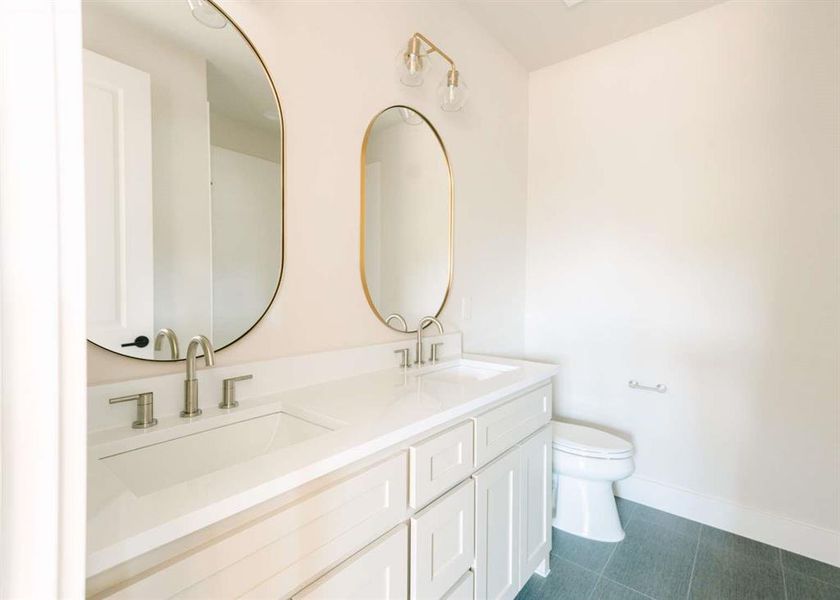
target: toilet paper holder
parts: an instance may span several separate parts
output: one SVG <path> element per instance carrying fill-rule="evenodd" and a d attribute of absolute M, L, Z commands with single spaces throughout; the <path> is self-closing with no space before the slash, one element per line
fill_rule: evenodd
<path fill-rule="evenodd" d="M 633 380 L 628 381 L 628 386 L 632 389 L 636 389 L 661 393 L 667 393 L 667 386 L 663 384 L 657 384 L 654 386 L 649 386 L 640 384 L 637 380 Z"/>

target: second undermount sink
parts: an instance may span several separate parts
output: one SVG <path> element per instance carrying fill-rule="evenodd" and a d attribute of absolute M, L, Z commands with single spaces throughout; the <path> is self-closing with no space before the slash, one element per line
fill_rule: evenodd
<path fill-rule="evenodd" d="M 201 476 L 313 438 L 329 432 L 329 428 L 304 420 L 281 411 L 230 424 L 106 457 L 99 459 L 137 496 L 143 496 Z"/>
<path fill-rule="evenodd" d="M 444 364 L 425 373 L 418 374 L 419 378 L 428 381 L 441 381 L 451 383 L 465 383 L 486 380 L 517 369 L 518 367 L 514 366 L 476 360 L 460 359 L 449 364 Z"/>

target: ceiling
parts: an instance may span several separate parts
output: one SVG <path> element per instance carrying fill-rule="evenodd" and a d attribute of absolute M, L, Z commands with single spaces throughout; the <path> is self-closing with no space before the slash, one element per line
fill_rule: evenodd
<path fill-rule="evenodd" d="M 461 0 L 467 11 L 499 40 L 528 71 L 541 68 L 606 45 L 709 7 L 723 0 Z"/>

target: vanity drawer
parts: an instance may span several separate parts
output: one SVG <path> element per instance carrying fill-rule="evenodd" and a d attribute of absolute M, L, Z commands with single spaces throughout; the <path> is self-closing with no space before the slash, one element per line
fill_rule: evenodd
<path fill-rule="evenodd" d="M 472 421 L 467 421 L 411 446 L 409 450 L 410 480 L 409 502 L 412 507 L 419 508 L 469 476 L 473 469 L 474 454 L 473 449 L 474 426 Z"/>
<path fill-rule="evenodd" d="M 181 598 L 229 598 L 243 596 L 285 598 L 302 585 L 355 552 L 407 517 L 407 455 L 403 452 L 337 483 L 309 495 L 194 551 L 115 593 L 113 597 L 124 598 L 176 597 Z"/>
<path fill-rule="evenodd" d="M 411 566 L 410 593 L 412 600 L 437 600 L 443 597 L 471 566 L 475 556 L 475 481 L 469 479 L 447 494 L 411 518 Z"/>
<path fill-rule="evenodd" d="M 475 425 L 475 467 L 483 466 L 504 452 L 551 420 L 552 409 L 551 394 L 551 384 L 541 387 L 509 401 L 485 413 L 473 418 Z"/>
<path fill-rule="evenodd" d="M 404 600 L 408 598 L 408 526 L 402 524 L 337 567 L 332 571 L 294 596 L 293 600 L 333 600 L 339 598 L 343 600 Z"/>
<path fill-rule="evenodd" d="M 442 600 L 474 600 L 474 573 L 469 569 L 447 593 Z"/>

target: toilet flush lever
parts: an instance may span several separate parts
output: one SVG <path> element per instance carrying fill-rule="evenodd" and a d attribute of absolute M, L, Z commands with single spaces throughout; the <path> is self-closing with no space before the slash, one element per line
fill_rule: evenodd
<path fill-rule="evenodd" d="M 661 393 L 667 393 L 667 386 L 663 384 L 657 384 L 654 386 L 641 385 L 638 381 L 634 380 L 630 380 L 627 385 L 632 389 L 636 389 Z"/>

